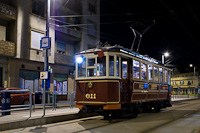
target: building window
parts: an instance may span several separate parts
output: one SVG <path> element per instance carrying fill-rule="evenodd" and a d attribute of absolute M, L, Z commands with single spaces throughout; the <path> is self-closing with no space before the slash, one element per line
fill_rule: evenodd
<path fill-rule="evenodd" d="M 40 41 L 43 36 L 44 38 L 44 33 L 39 32 L 32 30 L 31 31 L 31 48 L 36 49 L 40 49 Z"/>
<path fill-rule="evenodd" d="M 96 27 L 95 23 L 94 23 L 90 21 L 88 21 L 88 35 L 95 36 L 96 36 Z"/>
<path fill-rule="evenodd" d="M 67 93 L 68 88 L 67 85 L 67 80 L 68 76 L 64 74 L 56 74 L 55 72 L 54 77 L 54 91 L 58 93 L 56 94 L 62 95 L 66 95 Z"/>
<path fill-rule="evenodd" d="M 88 7 L 91 14 L 96 14 L 96 9 L 95 5 L 94 5 L 90 3 L 89 2 L 89 7 Z"/>
<path fill-rule="evenodd" d="M 57 42 L 57 53 L 64 54 L 66 54 L 66 44 L 62 42 Z"/>
<path fill-rule="evenodd" d="M 45 17 L 45 0 L 32 0 L 32 13 L 40 16 Z"/>
<path fill-rule="evenodd" d="M 1 25 L 0 26 L 0 41 L 6 41 L 6 27 Z"/>

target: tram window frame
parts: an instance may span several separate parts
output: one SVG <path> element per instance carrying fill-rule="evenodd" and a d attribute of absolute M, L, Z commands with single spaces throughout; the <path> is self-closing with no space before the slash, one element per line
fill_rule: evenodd
<path fill-rule="evenodd" d="M 140 73 L 141 75 L 141 69 L 140 71 L 141 67 L 141 62 L 138 60 L 133 59 L 133 65 L 132 63 L 133 67 L 132 65 L 133 69 L 132 72 L 133 70 L 133 79 L 140 80 L 141 78 Z M 140 62 L 139 63 L 139 77 L 138 78 L 134 78 L 134 61 Z"/>
<path fill-rule="evenodd" d="M 141 79 L 143 80 L 147 80 L 148 76 L 148 73 L 147 68 L 147 66 L 148 68 L 147 63 L 143 62 L 140 62 L 141 75 Z M 142 65 L 143 63 L 146 67 L 146 72 L 145 70 L 146 78 L 143 79 L 142 73 L 143 75 L 142 70 Z"/>
<path fill-rule="evenodd" d="M 122 75 L 121 74 L 122 78 L 123 79 L 128 79 L 128 61 L 126 60 L 122 60 L 121 62 L 122 66 L 121 67 L 122 71 Z M 126 77 L 123 76 L 124 75 L 123 66 L 123 62 L 127 62 L 126 65 L 126 69 L 127 73 L 126 71 Z"/>
<path fill-rule="evenodd" d="M 106 62 L 107 64 L 106 60 L 106 56 L 102 56 L 104 57 L 99 58 L 101 57 L 97 57 L 97 65 L 96 63 L 97 69 L 97 77 L 107 76 L 106 75 Z M 103 69 L 102 67 L 103 70 L 98 72 L 98 68 L 100 70 L 99 68 L 101 68 L 101 65 L 103 65 Z M 102 72 L 103 75 L 101 75 Z M 101 62 L 98 62 L 99 61 Z M 99 66 L 98 65 L 99 63 Z"/>
<path fill-rule="evenodd" d="M 87 60 L 86 65 L 87 63 L 86 72 L 86 77 L 97 77 L 97 57 L 87 57 Z M 90 59 L 95 59 L 95 62 L 93 66 L 89 66 L 88 61 Z M 94 69 L 94 76 L 89 76 L 88 73 L 89 68 L 90 69 Z M 95 75 L 95 73 L 96 73 L 96 74 Z"/>
<path fill-rule="evenodd" d="M 115 55 L 116 60 L 115 63 L 116 61 L 115 66 L 116 64 L 115 71 L 116 69 L 115 76 L 118 77 L 120 76 L 119 72 L 120 66 L 119 68 L 120 64 L 120 57 L 116 56 Z M 118 61 L 118 65 L 117 63 Z"/>
<path fill-rule="evenodd" d="M 154 77 L 154 66 L 152 64 L 148 64 L 148 80 L 153 81 Z M 152 70 L 150 72 L 149 66 L 151 66 Z M 149 77 L 151 74 L 151 80 Z"/>
<path fill-rule="evenodd" d="M 155 82 L 159 82 L 159 70 L 158 67 L 156 66 L 153 67 L 154 79 Z M 156 78 L 156 72 L 155 72 L 156 69 L 155 68 L 157 68 L 157 78 Z M 157 80 L 156 80 L 157 79 Z"/>
<path fill-rule="evenodd" d="M 109 62 L 108 60 L 109 64 L 109 74 L 107 75 L 111 76 L 115 76 L 115 56 L 109 55 Z M 113 59 L 113 63 L 112 66 L 113 64 L 113 69 L 110 69 L 110 63 L 111 64 L 110 60 L 111 58 L 110 57 L 114 58 Z M 110 73 L 110 70 L 114 71 L 113 72 L 113 75 L 111 75 L 112 73 Z"/>
<path fill-rule="evenodd" d="M 167 81 L 168 79 L 168 71 L 165 69 L 163 69 L 163 82 L 165 83 L 169 82 Z M 165 74 L 165 72 L 166 72 L 166 73 Z"/>
<path fill-rule="evenodd" d="M 86 69 L 86 58 L 84 57 L 82 62 L 81 63 L 77 63 L 77 77 L 80 78 L 86 77 L 86 72 L 87 74 Z M 81 75 L 79 76 L 80 73 L 78 72 L 81 72 Z M 80 71 L 80 69 L 81 69 L 81 70 Z"/>
<path fill-rule="evenodd" d="M 164 82 L 163 79 L 163 69 L 162 67 L 159 67 L 159 78 L 159 82 L 162 83 Z M 161 73 L 162 72 L 162 76 Z M 160 70 L 162 70 L 162 71 L 161 71 Z"/>

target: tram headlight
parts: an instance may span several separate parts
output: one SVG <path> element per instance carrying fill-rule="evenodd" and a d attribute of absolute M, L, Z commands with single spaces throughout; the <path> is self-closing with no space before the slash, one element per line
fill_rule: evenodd
<path fill-rule="evenodd" d="M 76 62 L 78 63 L 82 63 L 83 61 L 83 57 L 80 56 L 76 58 Z"/>

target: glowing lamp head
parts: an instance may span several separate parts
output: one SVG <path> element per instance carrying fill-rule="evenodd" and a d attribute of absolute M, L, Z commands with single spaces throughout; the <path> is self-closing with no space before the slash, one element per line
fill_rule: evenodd
<path fill-rule="evenodd" d="M 78 63 L 82 63 L 83 61 L 83 57 L 80 57 L 80 56 L 76 58 L 76 62 Z"/>
<path fill-rule="evenodd" d="M 190 64 L 190 67 L 193 67 L 193 64 Z"/>
<path fill-rule="evenodd" d="M 164 54 L 165 57 L 168 57 L 169 55 L 168 51 L 167 53 L 166 51 Z"/>

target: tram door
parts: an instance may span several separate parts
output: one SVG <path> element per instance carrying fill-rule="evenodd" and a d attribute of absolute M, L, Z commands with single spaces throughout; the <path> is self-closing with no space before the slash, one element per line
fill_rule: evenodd
<path fill-rule="evenodd" d="M 131 90 L 131 79 L 130 81 L 131 73 L 131 68 L 132 70 L 131 66 L 132 62 L 131 61 L 133 60 L 122 58 L 121 59 L 121 73 L 122 71 L 121 78 L 122 78 L 121 81 L 121 98 L 122 102 L 121 100 L 122 103 L 126 103 L 130 102 Z"/>

